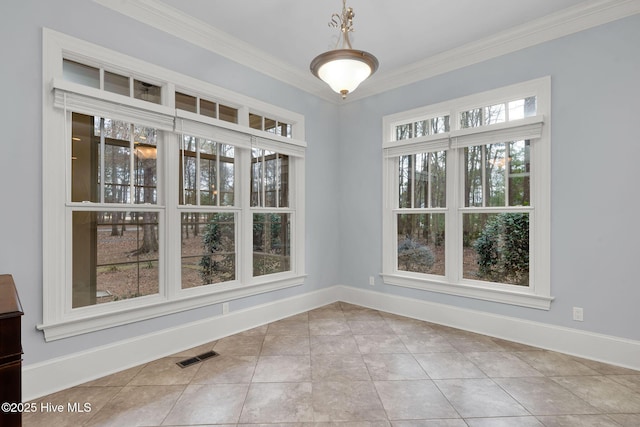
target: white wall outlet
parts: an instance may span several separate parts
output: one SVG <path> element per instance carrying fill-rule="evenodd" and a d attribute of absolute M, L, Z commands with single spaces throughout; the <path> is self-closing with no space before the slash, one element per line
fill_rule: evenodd
<path fill-rule="evenodd" d="M 228 302 L 224 302 L 223 304 L 222 302 L 222 314 L 228 314 L 229 312 L 229 304 Z"/>
<path fill-rule="evenodd" d="M 576 321 L 583 321 L 583 308 L 579 307 L 573 307 L 573 320 Z"/>
<path fill-rule="evenodd" d="M 374 276 L 369 276 L 369 285 L 374 286 L 375 286 L 375 280 Z"/>

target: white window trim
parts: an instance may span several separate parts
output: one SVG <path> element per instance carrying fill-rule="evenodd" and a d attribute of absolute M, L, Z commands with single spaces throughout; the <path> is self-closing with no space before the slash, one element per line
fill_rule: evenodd
<path fill-rule="evenodd" d="M 98 46 L 48 29 L 43 29 L 43 321 L 37 328 L 44 331 L 45 340 L 49 341 L 192 309 L 302 284 L 305 277 L 305 222 L 304 177 L 305 163 L 304 120 L 303 116 Z M 252 145 L 258 143 L 291 155 L 289 190 L 292 216 L 291 245 L 291 271 L 252 278 L 251 253 L 251 212 L 248 205 L 249 180 L 240 179 L 236 181 L 239 204 L 233 207 L 219 207 L 216 211 L 236 212 L 238 258 L 243 259 L 236 280 L 225 283 L 184 289 L 180 287 L 180 234 L 159 229 L 165 266 L 161 268 L 159 294 L 70 310 L 70 269 L 71 239 L 66 237 L 71 218 L 70 209 L 110 210 L 106 205 L 66 203 L 70 176 L 69 127 L 67 105 L 88 114 L 109 112 L 110 105 L 119 104 L 125 121 L 131 112 L 138 120 L 168 131 L 168 118 L 174 118 L 170 131 L 164 132 L 164 150 L 159 158 L 160 186 L 178 182 L 177 160 L 178 154 L 177 145 L 184 122 L 188 121 L 201 137 L 213 136 L 218 142 L 234 144 L 238 149 L 237 177 L 241 177 Z M 62 79 L 63 57 L 90 65 L 108 64 L 118 70 L 144 70 L 150 81 L 165 82 L 163 93 L 172 92 L 175 87 L 190 88 L 213 99 L 223 99 L 226 105 L 238 105 L 239 124 L 225 122 L 175 109 L 173 99 L 165 99 L 162 106 L 72 83 Z M 249 128 L 247 115 L 250 110 L 267 111 L 293 125 L 292 139 Z M 179 223 L 180 211 L 199 209 L 195 206 L 178 206 L 177 191 L 164 191 L 164 197 L 158 205 L 120 205 L 113 207 L 156 211 L 169 225 Z M 116 116 L 115 109 L 107 117 Z"/>
<path fill-rule="evenodd" d="M 381 275 L 385 284 L 417 289 L 538 309 L 549 310 L 552 302 L 550 279 L 550 109 L 551 77 L 544 77 L 538 79 L 383 117 L 383 270 Z M 462 244 L 459 234 L 462 208 L 455 208 L 452 202 L 460 197 L 458 189 L 460 185 L 458 158 L 455 148 L 458 139 L 480 144 L 495 137 L 503 137 L 507 140 L 514 135 L 538 137 L 532 145 L 531 186 L 532 208 L 518 207 L 518 211 L 530 210 L 531 214 L 530 221 L 533 231 L 530 236 L 530 287 L 521 287 L 466 279 L 462 279 L 461 265 L 454 265 L 460 256 L 461 249 L 453 246 Z M 446 239 L 446 276 L 439 276 L 399 271 L 396 260 L 397 234 L 395 216 L 398 211 L 396 192 L 398 185 L 398 156 L 417 151 L 430 146 L 440 149 L 448 143 L 450 150 L 447 159 L 447 178 Z M 537 95 L 537 116 L 500 124 L 471 129 L 459 129 L 459 112 L 482 106 L 503 102 L 508 99 L 519 99 Z M 450 115 L 451 132 L 395 142 L 395 126 L 426 117 L 446 115 Z"/>

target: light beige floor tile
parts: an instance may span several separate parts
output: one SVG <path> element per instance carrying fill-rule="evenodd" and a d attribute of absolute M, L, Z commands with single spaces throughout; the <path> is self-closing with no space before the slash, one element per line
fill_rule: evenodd
<path fill-rule="evenodd" d="M 526 352 L 516 352 L 515 354 L 530 365 L 535 369 L 544 375 L 549 376 L 594 375 L 598 375 L 598 372 L 580 363 L 571 357 L 566 355 L 561 354 L 548 351 L 528 351 Z"/>
<path fill-rule="evenodd" d="M 563 416 L 541 416 L 537 418 L 547 427 L 573 427 L 577 426 L 582 427 L 619 427 L 620 425 L 607 415 L 567 415 Z"/>
<path fill-rule="evenodd" d="M 632 390 L 636 393 L 640 393 L 640 375 L 609 375 L 606 377 L 618 383 L 627 387 Z"/>
<path fill-rule="evenodd" d="M 255 383 L 260 382 L 300 382 L 311 381 L 311 373 L 310 356 L 261 356 L 258 360 L 252 381 Z"/>
<path fill-rule="evenodd" d="M 557 377 L 551 378 L 557 383 L 569 390 L 603 412 L 608 413 L 640 413 L 640 394 L 634 392 L 630 389 L 604 376 L 576 376 L 572 377 Z"/>
<path fill-rule="evenodd" d="M 419 364 L 411 354 L 364 354 L 363 359 L 366 364 L 372 379 L 381 381 L 394 380 L 407 380 L 428 379 L 428 376 Z"/>
<path fill-rule="evenodd" d="M 262 346 L 261 356 L 270 355 L 310 355 L 310 341 L 308 335 L 267 335 Z"/>
<path fill-rule="evenodd" d="M 457 351 L 465 353 L 468 352 L 494 352 L 505 351 L 505 349 L 489 337 L 475 334 L 473 335 L 451 338 L 447 338 L 449 342 Z"/>
<path fill-rule="evenodd" d="M 261 335 L 232 335 L 234 336 L 226 337 L 218 341 L 214 346 L 214 351 L 215 351 L 222 355 L 236 355 L 257 356 L 260 354 L 265 337 Z"/>
<path fill-rule="evenodd" d="M 245 356 L 221 355 L 214 358 L 203 361 L 198 371 L 192 380 L 190 384 L 203 384 L 246 383 L 251 382 L 258 358 L 255 356 Z"/>
<path fill-rule="evenodd" d="M 239 419 L 245 398 L 250 384 L 216 384 L 214 385 L 190 385 L 186 388 L 165 419 L 163 424 L 187 425 L 204 424 L 236 423 Z"/>
<path fill-rule="evenodd" d="M 437 353 L 415 354 L 414 356 L 418 362 L 426 372 L 431 379 L 481 378 L 487 377 L 482 370 L 481 370 L 461 353 L 443 353 Z"/>
<path fill-rule="evenodd" d="M 433 419 L 431 420 L 404 420 L 392 421 L 392 426 L 395 427 L 468 427 L 468 424 L 464 420 L 460 419 Z"/>
<path fill-rule="evenodd" d="M 324 381 L 313 383 L 313 402 L 314 420 L 319 422 L 326 421 L 336 422 L 347 421 L 364 421 L 387 420 L 386 415 L 372 382 L 368 381 L 349 381 L 335 382 Z"/>
<path fill-rule="evenodd" d="M 240 418 L 240 423 L 285 423 L 308 422 L 314 421 L 314 417 L 312 401 L 312 386 L 310 382 L 303 383 L 255 383 L 251 384 Z"/>
<path fill-rule="evenodd" d="M 302 317 L 299 315 L 296 316 L 277 321 L 269 324 L 267 330 L 267 335 L 309 335 L 309 325 L 308 316 Z"/>
<path fill-rule="evenodd" d="M 198 364 L 190 366 L 186 368 L 181 368 L 176 364 L 184 358 L 176 358 L 168 357 L 151 362 L 146 365 L 138 372 L 136 376 L 132 378 L 128 385 L 186 385 L 192 380 L 200 365 Z"/>
<path fill-rule="evenodd" d="M 544 425 L 534 417 L 501 417 L 499 418 L 474 418 L 465 420 L 469 427 L 544 427 Z"/>
<path fill-rule="evenodd" d="M 353 335 L 356 341 L 359 349 L 362 354 L 375 353 L 408 353 L 408 351 L 398 336 L 394 335 Z"/>
<path fill-rule="evenodd" d="M 347 320 L 347 322 L 351 331 L 354 335 L 369 335 L 373 334 L 380 335 L 395 335 L 395 332 L 381 317 L 380 320 Z"/>
<path fill-rule="evenodd" d="M 516 416 L 523 416 L 532 415 L 530 413 L 490 379 L 454 379 L 450 380 L 435 380 L 434 382 L 438 388 L 463 418 L 474 417 L 493 417 Z"/>
<path fill-rule="evenodd" d="M 436 335 L 436 333 L 429 323 L 418 320 L 398 316 L 392 317 L 386 317 L 385 315 L 384 319 L 392 330 L 399 335 L 420 335 L 425 334 L 432 335 Z"/>
<path fill-rule="evenodd" d="M 640 426 L 640 414 L 610 414 L 609 417 L 611 418 L 623 427 L 636 427 Z"/>
<path fill-rule="evenodd" d="M 309 320 L 309 331 L 310 335 L 351 335 L 351 330 L 347 322 L 344 318 L 339 319 L 331 318 L 318 318 Z"/>
<path fill-rule="evenodd" d="M 312 355 L 311 359 L 312 379 L 314 382 L 319 381 L 367 381 L 371 380 L 369 373 L 361 355 L 357 354 L 345 354 L 343 355 Z"/>
<path fill-rule="evenodd" d="M 179 385 L 177 386 L 126 386 L 119 392 L 101 409 L 95 415 L 88 423 L 87 426 L 111 427 L 160 425 L 182 393 L 186 386 Z"/>
<path fill-rule="evenodd" d="M 477 353 L 465 353 L 465 356 L 490 377 L 519 377 L 542 376 L 542 374 L 512 353 L 502 352 L 479 352 Z"/>
<path fill-rule="evenodd" d="M 108 401 L 120 391 L 122 387 L 112 387 L 108 386 L 92 387 L 78 386 L 49 395 L 31 402 L 28 406 L 28 411 L 23 412 L 23 426 L 48 427 L 52 426 L 61 427 L 73 427 L 81 425 L 87 422 L 102 408 L 106 405 Z"/>
<path fill-rule="evenodd" d="M 409 352 L 414 353 L 447 352 L 458 352 L 445 338 L 435 334 L 418 334 L 416 335 L 399 335 L 399 337 Z"/>
<path fill-rule="evenodd" d="M 431 380 L 416 380 L 414 381 L 375 381 L 374 383 L 387 414 L 390 420 L 422 419 L 437 418 L 455 418 L 460 416 L 434 384 Z"/>
<path fill-rule="evenodd" d="M 350 335 L 314 335 L 310 336 L 310 346 L 311 354 L 360 354 L 358 346 L 353 336 L 349 334 Z"/>
<path fill-rule="evenodd" d="M 550 378 L 542 377 L 529 377 L 527 378 L 497 378 L 493 380 L 529 411 L 533 415 L 556 415 L 599 414 L 599 410 L 558 384 Z"/>

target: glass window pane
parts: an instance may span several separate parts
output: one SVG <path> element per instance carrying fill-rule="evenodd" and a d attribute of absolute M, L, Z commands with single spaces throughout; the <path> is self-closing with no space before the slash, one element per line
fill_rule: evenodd
<path fill-rule="evenodd" d="M 100 88 L 100 70 L 97 68 L 91 67 L 71 60 L 63 59 L 63 77 L 65 80 L 98 89 Z"/>
<path fill-rule="evenodd" d="M 130 96 L 130 81 L 129 77 L 121 75 L 107 71 L 104 71 L 104 90 L 126 96 Z"/>
<path fill-rule="evenodd" d="M 414 192 L 415 198 L 413 207 L 418 208 L 424 208 L 428 207 L 429 197 L 429 153 L 422 153 L 414 155 L 414 182 L 415 188 Z"/>
<path fill-rule="evenodd" d="M 488 125 L 506 122 L 505 109 L 505 104 L 498 104 L 490 106 L 484 108 L 484 124 Z"/>
<path fill-rule="evenodd" d="M 219 105 L 219 119 L 225 121 L 234 123 L 238 123 L 238 110 L 234 108 L 227 106 L 223 105 Z"/>
<path fill-rule="evenodd" d="M 194 113 L 197 113 L 197 98 L 180 92 L 175 92 L 175 108 L 187 111 Z"/>
<path fill-rule="evenodd" d="M 399 208 L 411 208 L 412 206 L 413 165 L 414 159 L 413 155 L 399 156 Z"/>
<path fill-rule="evenodd" d="M 516 120 L 536 115 L 536 96 L 512 101 L 508 103 L 509 113 L 509 121 Z"/>
<path fill-rule="evenodd" d="M 531 167 L 530 160 L 530 140 L 524 141 L 516 141 L 508 143 L 509 151 L 509 206 L 530 206 L 530 171 Z"/>
<path fill-rule="evenodd" d="M 261 130 L 263 129 L 263 118 L 262 116 L 250 113 L 249 116 L 249 123 L 250 127 L 254 129 Z"/>
<path fill-rule="evenodd" d="M 135 196 L 134 203 L 146 203 L 157 204 L 157 183 L 158 179 L 157 172 L 157 138 L 155 129 L 137 126 L 134 126 L 134 170 Z"/>
<path fill-rule="evenodd" d="M 483 202 L 482 179 L 482 159 L 483 151 L 482 146 L 465 147 L 464 150 L 465 180 L 464 197 L 465 207 L 481 207 Z"/>
<path fill-rule="evenodd" d="M 397 219 L 397 239 L 398 243 L 397 262 L 398 270 L 412 272 L 445 276 L 445 213 L 439 214 L 398 214 Z"/>
<path fill-rule="evenodd" d="M 189 204 L 194 205 L 196 204 L 196 150 L 197 139 L 195 137 L 187 135 L 183 135 L 182 140 L 182 145 L 180 151 L 181 160 L 180 164 L 181 172 L 179 180 L 179 203 L 183 205 Z"/>
<path fill-rule="evenodd" d="M 158 249 L 159 245 L 158 224 L 158 214 L 154 212 L 122 212 L 73 212 L 72 219 L 73 246 L 72 307 L 75 308 L 156 294 L 159 292 L 159 268 Z"/>
<path fill-rule="evenodd" d="M 231 213 L 203 213 L 190 212 L 181 214 L 181 237 L 182 241 L 181 266 L 182 288 L 190 288 L 210 284 L 225 282 L 235 280 L 236 274 L 235 229 L 235 216 Z"/>
<path fill-rule="evenodd" d="M 217 168 L 216 144 L 212 141 L 209 140 L 199 139 L 199 179 L 200 201 L 200 205 L 217 205 L 217 186 L 216 184 Z"/>
<path fill-rule="evenodd" d="M 412 122 L 407 124 L 403 124 L 403 125 L 396 126 L 396 140 L 402 140 L 409 139 L 413 137 L 413 126 Z"/>
<path fill-rule="evenodd" d="M 463 214 L 463 278 L 524 286 L 529 286 L 529 213 L 474 213 L 472 214 Z"/>
<path fill-rule="evenodd" d="M 145 82 L 134 80 L 134 97 L 145 101 L 154 103 L 161 104 L 161 87 Z"/>
<path fill-rule="evenodd" d="M 485 188 L 488 193 L 486 197 L 486 206 L 505 206 L 505 195 L 506 185 L 505 181 L 506 165 L 506 146 L 503 142 L 498 144 L 490 144 L 485 147 L 486 158 L 485 167 L 485 173 L 486 181 Z"/>
<path fill-rule="evenodd" d="M 431 119 L 430 124 L 431 122 L 431 127 L 430 134 L 436 134 L 440 133 L 449 132 L 449 115 L 446 116 L 438 117 Z"/>
<path fill-rule="evenodd" d="M 200 114 L 209 117 L 213 118 L 217 118 L 216 107 L 216 103 L 202 99 L 200 99 Z"/>
<path fill-rule="evenodd" d="M 430 153 L 429 159 L 430 177 L 430 196 L 431 198 L 429 207 L 438 208 L 442 208 L 446 207 L 446 151 Z"/>
<path fill-rule="evenodd" d="M 233 206 L 235 199 L 234 193 L 235 167 L 235 162 L 234 155 L 235 151 L 234 146 L 225 144 L 218 144 L 219 148 L 219 179 L 217 191 L 218 191 L 218 198 L 220 206 Z"/>
<path fill-rule="evenodd" d="M 281 272 L 289 271 L 291 267 L 290 262 L 291 253 L 290 252 L 290 213 L 265 213 L 265 214 L 253 214 L 253 273 L 254 277 Z"/>
<path fill-rule="evenodd" d="M 83 201 L 100 202 L 99 174 L 99 138 L 94 138 L 94 117 L 75 113 L 72 114 L 71 161 L 71 196 L 73 202 L 81 202 Z"/>
<path fill-rule="evenodd" d="M 275 133 L 277 132 L 277 121 L 273 119 L 267 118 L 265 116 L 264 126 L 264 130 L 268 132 Z"/>
<path fill-rule="evenodd" d="M 289 188 L 288 184 L 289 166 L 289 157 L 275 152 L 253 148 L 252 153 L 251 184 L 252 191 L 251 198 L 251 206 L 260 207 L 289 207 Z"/>
<path fill-rule="evenodd" d="M 415 124 L 415 138 L 419 137 L 424 136 L 429 134 L 430 126 L 430 120 L 420 120 L 422 121 L 417 121 Z"/>
<path fill-rule="evenodd" d="M 484 108 L 478 108 L 472 110 L 466 111 L 461 113 L 460 118 L 460 125 L 462 129 L 466 128 L 482 126 L 483 122 L 484 122 L 483 118 L 483 114 Z"/>

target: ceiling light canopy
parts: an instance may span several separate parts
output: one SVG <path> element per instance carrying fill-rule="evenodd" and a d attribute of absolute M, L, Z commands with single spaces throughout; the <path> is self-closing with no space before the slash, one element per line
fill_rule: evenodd
<path fill-rule="evenodd" d="M 333 13 L 329 26 L 340 29 L 341 35 L 336 46 L 342 41 L 342 47 L 321 54 L 312 60 L 310 67 L 311 72 L 317 77 L 324 81 L 336 92 L 342 95 L 343 100 L 350 93 L 357 88 L 359 84 L 375 72 L 379 64 L 377 58 L 368 52 L 353 49 L 348 34 L 353 31 L 353 19 L 355 15 L 352 8 L 346 8 L 346 0 L 343 0 L 343 9 L 341 14 Z"/>

